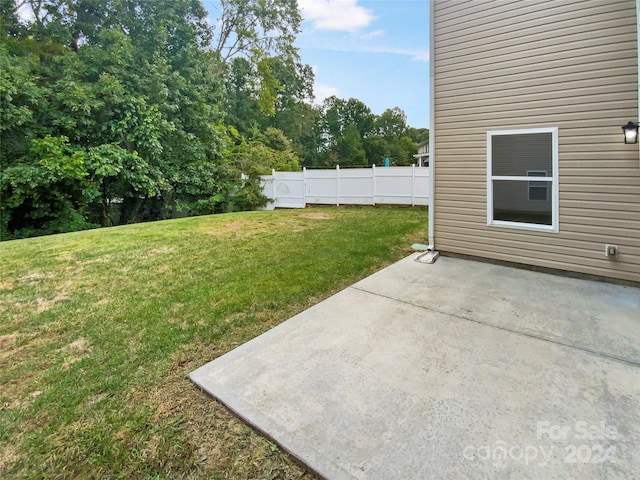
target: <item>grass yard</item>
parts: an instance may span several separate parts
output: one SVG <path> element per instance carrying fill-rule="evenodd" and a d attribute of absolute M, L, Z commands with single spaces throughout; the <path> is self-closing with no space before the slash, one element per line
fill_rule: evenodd
<path fill-rule="evenodd" d="M 316 478 L 283 452 L 202 392 L 187 379 L 188 373 L 365 276 L 407 255 L 413 242 L 427 243 L 427 210 L 418 208 L 364 207 L 324 208 L 216 215 L 118 227 L 0 243 L 0 478 L 140 478 L 273 479 Z"/>

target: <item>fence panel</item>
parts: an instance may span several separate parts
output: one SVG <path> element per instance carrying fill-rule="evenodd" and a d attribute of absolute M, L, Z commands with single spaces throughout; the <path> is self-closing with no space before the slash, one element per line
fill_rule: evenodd
<path fill-rule="evenodd" d="M 261 181 L 262 193 L 268 198 L 272 200 L 266 205 L 260 209 L 265 210 L 272 210 L 276 207 L 275 202 L 274 183 L 273 176 L 261 176 Z"/>
<path fill-rule="evenodd" d="M 310 170 L 304 169 L 303 172 L 306 182 L 306 203 L 317 204 L 338 204 L 338 175 L 339 169 L 331 170 Z"/>
<path fill-rule="evenodd" d="M 370 205 L 378 204 L 428 205 L 429 195 L 429 170 L 425 167 L 376 167 L 371 168 L 341 169 L 304 170 L 300 172 L 275 172 L 270 176 L 262 176 L 264 194 L 274 200 L 272 207 L 303 208 L 307 204 L 347 204 Z"/>
<path fill-rule="evenodd" d="M 374 169 L 342 169 L 338 170 L 340 179 L 339 184 L 339 198 L 340 204 L 371 205 L 375 204 L 374 191 Z"/>
<path fill-rule="evenodd" d="M 306 205 L 305 187 L 304 172 L 276 172 L 272 172 L 274 197 L 276 207 L 291 208 L 304 208 Z"/>

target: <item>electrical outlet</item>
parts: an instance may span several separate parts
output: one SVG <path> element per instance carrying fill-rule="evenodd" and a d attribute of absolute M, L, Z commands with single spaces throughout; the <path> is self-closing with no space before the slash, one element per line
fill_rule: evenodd
<path fill-rule="evenodd" d="M 617 257 L 618 255 L 618 247 L 617 245 L 613 245 L 607 244 L 605 247 L 605 255 L 608 257 Z"/>

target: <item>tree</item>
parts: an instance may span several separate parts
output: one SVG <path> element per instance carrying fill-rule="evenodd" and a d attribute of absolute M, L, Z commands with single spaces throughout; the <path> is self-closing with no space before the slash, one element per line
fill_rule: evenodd
<path fill-rule="evenodd" d="M 398 107 L 392 107 L 394 108 L 387 109 L 376 119 L 375 126 L 377 133 L 389 141 L 390 139 L 405 136 L 407 132 L 407 123 L 406 115 L 403 110 Z"/>
<path fill-rule="evenodd" d="M 303 159 L 304 165 L 309 166 L 318 166 L 322 165 L 324 152 L 323 151 L 324 140 L 322 126 L 322 109 L 318 106 L 314 106 L 304 103 L 298 103 L 293 111 L 289 112 L 290 120 L 293 124 L 288 131 L 293 141 L 293 148 L 297 155 Z"/>
<path fill-rule="evenodd" d="M 22 29 L 17 17 L 17 10 L 24 4 L 26 0 L 16 2 L 13 0 L 0 0 L 0 33 L 3 37 L 16 35 Z"/>
<path fill-rule="evenodd" d="M 417 151 L 417 144 L 407 136 L 393 138 L 389 143 L 389 157 L 393 165 L 402 166 L 407 166 L 416 162 L 413 156 Z"/>
<path fill-rule="evenodd" d="M 374 125 L 374 118 L 368 106 L 353 97 L 346 101 L 335 96 L 332 96 L 324 100 L 322 107 L 323 112 L 322 135 L 325 141 L 323 147 L 325 154 L 336 152 L 341 164 L 362 165 L 366 163 L 366 156 L 362 147 L 363 138 L 370 134 Z"/>
<path fill-rule="evenodd" d="M 376 135 L 370 135 L 363 139 L 363 146 L 366 156 L 368 165 L 383 165 L 386 157 L 390 155 L 388 142 L 382 136 Z"/>
<path fill-rule="evenodd" d="M 429 129 L 425 128 L 417 128 L 409 127 L 407 131 L 407 135 L 411 138 L 411 140 L 418 144 L 429 141 Z"/>
<path fill-rule="evenodd" d="M 342 121 L 344 125 L 355 125 L 361 138 L 365 137 L 373 132 L 374 128 L 374 121 L 375 117 L 369 108 L 362 102 L 354 98 L 351 98 L 343 104 L 343 110 L 341 114 L 343 119 Z"/>
<path fill-rule="evenodd" d="M 323 126 L 322 126 L 324 135 L 327 140 L 327 149 L 331 149 L 335 147 L 337 139 L 342 135 L 346 126 L 344 121 L 343 114 L 345 101 L 335 96 L 330 96 L 324 100 L 322 104 L 323 116 Z"/>
<path fill-rule="evenodd" d="M 271 126 L 282 130 L 289 139 L 295 144 L 300 144 L 303 138 L 311 128 L 313 124 L 309 122 L 312 116 L 310 103 L 313 99 L 313 91 L 314 75 L 311 67 L 286 57 L 278 56 L 269 59 L 272 71 L 280 86 L 275 107 L 275 114 L 262 123 L 263 127 Z"/>
<path fill-rule="evenodd" d="M 258 132 L 253 139 L 240 138 L 233 150 L 233 155 L 236 166 L 243 174 L 244 181 L 242 187 L 235 192 L 231 199 L 230 209 L 247 209 L 262 206 L 269 200 L 262 193 L 260 175 L 270 175 L 272 170 L 283 171 L 297 171 L 301 169 L 299 160 L 291 148 L 291 143 L 282 131 L 269 126 L 263 133 Z"/>
<path fill-rule="evenodd" d="M 256 137 L 252 139 L 243 138 L 239 144 L 234 148 L 233 153 L 239 169 L 246 175 L 267 175 L 271 174 L 272 170 L 283 171 L 298 171 L 302 169 L 298 158 L 293 151 L 290 140 L 285 136 L 283 132 L 272 127 L 268 127 L 265 131 L 257 133 Z"/>
<path fill-rule="evenodd" d="M 400 108 L 396 107 L 386 110 L 378 117 L 372 114 L 369 108 L 362 102 L 353 98 L 345 100 L 332 96 L 323 101 L 322 109 L 320 157 L 325 164 L 331 164 L 338 162 L 342 165 L 350 165 L 354 166 L 379 164 L 388 156 L 395 165 L 411 165 L 418 144 L 407 136 L 406 116 Z"/>
<path fill-rule="evenodd" d="M 355 124 L 348 124 L 345 129 L 344 133 L 337 139 L 336 152 L 338 153 L 340 165 L 345 166 L 366 166 L 367 163 L 365 150 L 362 145 L 362 139 Z"/>
<path fill-rule="evenodd" d="M 254 67 L 248 59 L 244 57 L 237 57 L 230 61 L 226 83 L 225 110 L 227 115 L 226 121 L 235 127 L 242 133 L 247 133 L 253 125 L 257 123 L 257 119 L 259 116 L 259 108 L 256 100 L 257 84 L 253 71 Z"/>
<path fill-rule="evenodd" d="M 86 220 L 88 203 L 99 194 L 89 179 L 89 174 L 86 168 L 84 152 L 69 145 L 67 137 L 57 137 L 45 136 L 43 139 L 31 139 L 29 153 L 2 170 L 0 177 L 2 204 L 2 222 L 0 226 L 0 239 L 28 237 L 36 234 L 59 233 L 98 226 Z"/>
<path fill-rule="evenodd" d="M 30 53 L 20 55 L 12 54 L 6 44 L 0 44 L 0 165 L 7 166 L 15 159 L 28 153 L 31 138 L 37 134 L 38 127 L 35 112 L 44 104 L 42 99 L 44 92 L 35 79 L 39 68 L 38 56 Z"/>
<path fill-rule="evenodd" d="M 287 58 L 298 58 L 297 51 L 294 42 L 302 21 L 296 0 L 220 0 L 220 8 L 214 50 L 224 66 L 233 58 L 240 56 L 248 56 L 256 52 L 262 52 L 266 54 L 281 55 Z"/>
<path fill-rule="evenodd" d="M 4 176 L 13 178 L 13 166 L 42 172 L 41 159 L 33 148 L 38 142 L 51 144 L 51 139 L 66 138 L 63 148 L 52 149 L 48 156 L 57 155 L 59 162 L 69 157 L 65 150 L 74 151 L 83 161 L 84 178 L 97 187 L 98 195 L 85 194 L 82 215 L 106 225 L 112 224 L 110 202 L 115 198 L 122 199 L 121 221 L 163 218 L 179 205 L 195 213 L 211 213 L 222 209 L 241 174 L 227 165 L 221 154 L 222 138 L 216 128 L 222 121 L 220 106 L 223 91 L 222 84 L 214 69 L 215 55 L 206 49 L 212 39 L 205 13 L 199 0 L 176 0 L 168 2 L 149 2 L 138 0 L 28 0 L 34 18 L 15 34 L 2 36 L 0 61 L 8 67 L 3 73 L 10 76 L 0 89 L 5 99 L 0 107 L 11 120 L 2 131 L 2 167 Z M 3 223 L 8 229 L 11 224 L 38 229 L 36 206 L 31 199 L 21 197 L 23 202 L 7 208 L 3 205 Z M 60 195 L 68 194 L 69 187 L 57 173 L 59 181 L 48 181 L 45 174 L 32 175 L 33 180 L 50 191 L 60 189 Z M 12 196 L 20 185 L 10 182 L 2 185 L 2 196 Z M 52 216 L 63 216 L 61 201 L 55 201 L 48 209 Z M 74 180 L 81 187 L 79 177 Z"/>

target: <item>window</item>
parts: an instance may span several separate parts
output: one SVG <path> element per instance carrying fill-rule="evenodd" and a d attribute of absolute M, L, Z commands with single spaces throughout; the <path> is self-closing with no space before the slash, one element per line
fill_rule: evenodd
<path fill-rule="evenodd" d="M 542 201 L 548 201 L 548 189 L 549 183 L 545 181 L 529 181 L 529 185 L 528 200 L 531 201 L 539 200 Z M 532 177 L 547 177 L 547 172 L 540 170 L 527 170 L 527 176 Z"/>
<path fill-rule="evenodd" d="M 557 128 L 534 129 L 499 131 L 491 131 L 487 133 L 487 180 L 488 184 L 487 221 L 489 225 L 496 226 L 558 232 L 558 174 L 557 170 L 558 154 Z"/>

